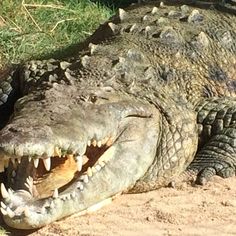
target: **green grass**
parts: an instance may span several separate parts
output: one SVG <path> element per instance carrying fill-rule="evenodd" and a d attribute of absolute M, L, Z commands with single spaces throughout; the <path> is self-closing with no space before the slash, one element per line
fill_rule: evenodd
<path fill-rule="evenodd" d="M 7 62 L 15 63 L 32 58 L 38 58 L 46 55 L 63 47 L 80 42 L 85 38 L 90 35 L 95 28 L 102 22 L 109 18 L 112 13 L 112 10 L 104 5 L 92 2 L 88 0 L 53 0 L 49 1 L 43 0 L 2 0 L 0 3 L 0 66 Z"/>
<path fill-rule="evenodd" d="M 0 226 L 0 236 L 4 236 L 9 235 L 9 232 L 8 232 L 3 228 Z"/>

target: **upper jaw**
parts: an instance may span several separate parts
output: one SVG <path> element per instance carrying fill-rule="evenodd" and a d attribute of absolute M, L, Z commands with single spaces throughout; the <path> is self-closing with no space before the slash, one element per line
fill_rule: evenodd
<path fill-rule="evenodd" d="M 118 183 L 113 187 L 107 181 L 110 179 L 114 169 L 119 170 L 117 173 L 122 172 L 126 165 L 122 160 L 123 156 L 127 155 L 125 150 L 120 146 L 120 142 L 130 142 L 130 135 L 127 129 L 130 124 L 134 125 L 136 119 L 148 118 L 149 121 L 142 126 L 145 126 L 151 122 L 154 110 L 152 106 L 138 102 L 132 103 L 128 101 L 123 101 L 106 104 L 76 107 L 56 120 L 46 119 L 46 123 L 41 124 L 36 122 L 42 122 L 42 119 L 37 119 L 32 112 L 32 117 L 23 113 L 13 118 L 9 124 L 1 130 L 0 141 L 1 169 L 4 170 L 4 164 L 6 168 L 8 163 L 12 163 L 9 173 L 12 175 L 12 169 L 17 162 L 21 160 L 22 164 L 26 164 L 28 170 L 19 172 L 19 181 L 12 185 L 11 181 L 7 184 L 17 191 L 7 190 L 3 184 L 1 190 L 4 200 L 1 204 L 1 210 L 8 225 L 17 228 L 37 228 L 65 216 L 75 212 L 74 205 L 78 203 L 78 208 L 75 210 L 81 211 L 96 203 L 105 199 L 125 189 L 134 183 L 137 179 L 137 176 L 126 181 L 127 177 L 124 172 L 124 178 L 125 182 Z M 37 158 L 42 159 L 41 164 L 43 163 L 46 170 L 51 169 L 51 162 L 55 155 L 58 159 L 60 155 L 72 155 L 76 168 L 73 173 L 71 183 L 58 193 L 57 187 L 50 190 L 50 194 L 47 193 L 44 199 L 37 198 L 31 185 L 31 181 L 27 179 L 30 172 L 37 164 Z M 92 168 L 83 170 L 81 174 L 77 174 L 77 169 L 81 169 L 81 158 L 86 152 L 88 146 L 95 146 L 99 148 L 102 146 L 107 146 L 104 153 L 99 160 L 95 161 Z M 106 162 L 112 163 L 113 161 L 117 164 L 104 168 Z M 52 176 L 51 181 L 49 177 L 49 183 L 52 183 L 54 176 Z M 97 187 L 104 182 L 102 189 Z M 136 155 L 140 158 L 140 152 Z M 78 178 L 74 179 L 74 173 Z M 153 132 L 158 131 L 153 128 Z M 117 158 L 121 163 L 117 163 Z M 104 190 L 104 195 L 100 193 Z M 96 195 L 101 197 L 97 199 Z M 113 178 L 118 179 L 114 175 Z"/>

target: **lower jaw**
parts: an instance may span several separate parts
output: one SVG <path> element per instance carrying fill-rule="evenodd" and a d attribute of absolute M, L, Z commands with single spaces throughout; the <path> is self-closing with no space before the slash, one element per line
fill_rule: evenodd
<path fill-rule="evenodd" d="M 5 223 L 9 226 L 13 228 L 26 230 L 29 229 L 35 229 L 40 228 L 53 222 L 64 218 L 76 213 L 76 217 L 94 212 L 107 205 L 111 203 L 116 196 L 107 198 L 101 200 L 95 204 L 91 204 L 87 201 L 86 205 L 82 203 L 79 194 L 76 196 L 72 194 L 67 194 L 55 199 L 46 200 L 43 204 L 48 203 L 48 206 L 44 208 L 39 212 L 29 209 L 16 216 L 12 217 L 7 216 L 3 216 Z"/>
<path fill-rule="evenodd" d="M 5 222 L 10 226 L 15 228 L 24 229 L 38 228 L 57 220 L 75 213 L 80 212 L 83 214 L 100 207 L 104 204 L 103 203 L 94 205 L 94 203 L 103 201 L 105 198 L 105 203 L 110 200 L 106 200 L 110 195 L 100 197 L 89 193 L 85 196 L 82 191 L 87 188 L 87 184 L 95 173 L 99 172 L 101 173 L 106 161 L 110 157 L 112 156 L 113 148 L 111 147 L 105 151 L 101 158 L 96 161 L 96 164 L 85 172 L 78 173 L 76 164 L 72 162 L 73 156 L 69 157 L 67 162 L 62 166 L 60 166 L 60 170 L 50 173 L 44 181 L 33 186 L 37 191 L 37 193 L 33 193 L 31 185 L 31 191 L 19 190 L 14 191 L 2 189 L 6 187 L 1 187 L 3 197 L 3 201 L 1 204 L 1 211 L 4 216 Z M 74 171 L 69 171 L 71 177 L 66 179 L 66 184 L 59 181 L 59 186 L 55 183 L 58 178 L 69 167 L 73 167 Z M 49 186 L 47 190 L 45 190 L 45 186 Z M 74 177 L 77 173 L 77 178 Z"/>

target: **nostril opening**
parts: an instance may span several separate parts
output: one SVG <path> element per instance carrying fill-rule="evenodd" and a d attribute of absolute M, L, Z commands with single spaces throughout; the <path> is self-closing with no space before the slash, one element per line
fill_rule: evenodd
<path fill-rule="evenodd" d="M 10 127 L 8 130 L 11 132 L 16 133 L 18 132 L 18 130 L 14 128 Z"/>

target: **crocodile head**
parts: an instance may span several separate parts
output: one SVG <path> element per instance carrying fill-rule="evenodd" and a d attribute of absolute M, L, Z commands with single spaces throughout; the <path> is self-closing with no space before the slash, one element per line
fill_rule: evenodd
<path fill-rule="evenodd" d="M 155 156 L 159 132 L 160 114 L 154 106 L 145 101 L 139 100 L 133 96 L 107 86 L 83 84 L 72 85 L 56 82 L 51 83 L 47 82 L 28 89 L 26 95 L 16 101 L 13 113 L 8 123 L 0 132 L 0 167 L 6 180 L 1 185 L 1 191 L 3 199 L 1 203 L 1 210 L 5 222 L 12 227 L 22 229 L 38 228 L 77 212 L 85 213 L 98 208 L 118 194 L 128 190 L 142 177 L 153 161 Z"/>

